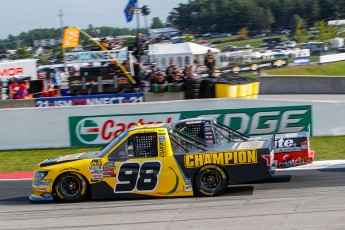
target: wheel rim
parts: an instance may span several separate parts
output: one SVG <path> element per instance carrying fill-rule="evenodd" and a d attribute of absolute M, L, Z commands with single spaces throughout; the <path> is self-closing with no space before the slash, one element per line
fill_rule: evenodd
<path fill-rule="evenodd" d="M 73 176 L 66 176 L 61 182 L 61 190 L 64 195 L 69 196 L 75 196 L 80 191 L 81 187 L 80 180 L 76 178 Z"/>
<path fill-rule="evenodd" d="M 201 186 L 203 189 L 204 190 L 208 191 L 213 192 L 217 190 L 221 184 L 221 176 L 217 171 L 213 170 L 208 170 L 204 172 L 203 172 L 200 178 Z"/>

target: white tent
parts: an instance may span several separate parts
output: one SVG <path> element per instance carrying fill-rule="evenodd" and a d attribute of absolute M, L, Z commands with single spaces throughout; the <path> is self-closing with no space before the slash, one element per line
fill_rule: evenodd
<path fill-rule="evenodd" d="M 174 43 L 176 44 L 168 43 L 161 43 L 157 44 L 149 45 L 149 52 L 150 60 L 156 63 L 158 68 L 166 69 L 169 64 L 169 60 L 174 60 L 175 64 L 180 68 L 185 68 L 186 65 L 193 64 L 197 60 L 202 66 L 204 62 L 204 57 L 209 49 L 216 54 L 220 52 L 220 49 L 212 48 L 194 43 L 190 42 L 186 42 L 184 43 Z"/>

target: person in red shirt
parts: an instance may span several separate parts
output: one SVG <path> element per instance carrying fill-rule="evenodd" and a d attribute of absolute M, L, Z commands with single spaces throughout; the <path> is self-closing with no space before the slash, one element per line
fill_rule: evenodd
<path fill-rule="evenodd" d="M 18 99 L 18 93 L 20 89 L 18 82 L 18 81 L 15 77 L 12 81 L 12 82 L 9 86 L 9 95 L 10 99 Z"/>
<path fill-rule="evenodd" d="M 20 80 L 19 83 L 19 89 L 17 95 L 18 95 L 18 99 L 26 99 L 28 95 L 28 93 L 27 86 L 25 80 Z"/>

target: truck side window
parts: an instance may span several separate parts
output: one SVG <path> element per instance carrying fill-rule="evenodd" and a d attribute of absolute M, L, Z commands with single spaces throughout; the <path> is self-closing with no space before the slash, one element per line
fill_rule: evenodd
<path fill-rule="evenodd" d="M 127 141 L 124 141 L 122 144 L 115 149 L 109 154 L 108 159 L 113 161 L 120 160 L 125 160 L 127 157 Z"/>
<path fill-rule="evenodd" d="M 128 150 L 129 158 L 131 153 L 132 153 L 133 157 L 157 157 L 158 155 L 157 137 L 157 133 L 141 133 L 139 134 L 135 134 L 130 137 L 128 141 Z"/>

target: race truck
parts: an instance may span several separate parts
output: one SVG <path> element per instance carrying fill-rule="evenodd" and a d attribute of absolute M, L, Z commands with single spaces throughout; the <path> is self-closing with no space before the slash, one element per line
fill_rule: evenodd
<path fill-rule="evenodd" d="M 264 141 L 270 139 L 272 135 L 266 135 L 250 137 L 219 122 L 213 117 L 202 116 L 195 118 L 188 118 L 180 121 L 174 124 L 175 129 L 185 134 L 189 135 L 203 143 L 209 145 L 227 142 L 259 141 Z M 277 134 L 275 136 L 274 153 L 274 158 L 277 162 L 277 168 L 288 168 L 312 163 L 314 160 L 314 151 L 310 149 L 310 131 L 306 132 L 291 133 Z"/>
<path fill-rule="evenodd" d="M 274 143 L 274 137 L 257 140 L 253 140 L 238 142 L 228 142 L 211 145 L 207 145 L 188 135 L 175 129 L 172 124 L 161 123 L 163 124 L 138 125 L 124 132 L 104 146 L 100 151 L 61 156 L 45 160 L 36 166 L 32 185 L 33 193 L 29 198 L 33 201 L 44 201 L 58 199 L 68 202 L 80 201 L 88 197 L 95 199 L 113 199 L 121 197 L 152 197 L 191 196 L 197 193 L 206 196 L 215 196 L 224 192 L 228 185 L 255 181 L 272 177 L 276 168 L 273 151 Z"/>

